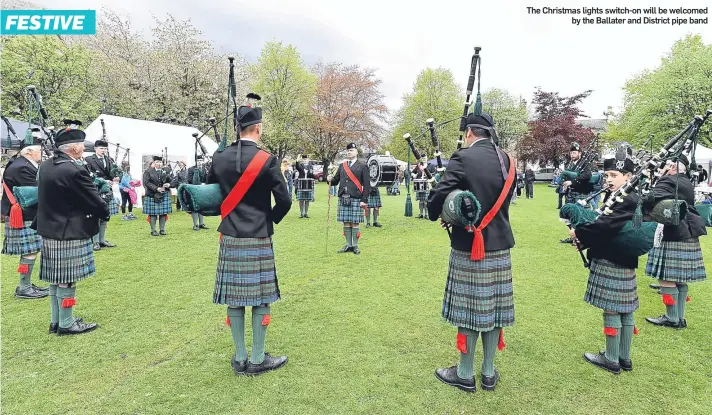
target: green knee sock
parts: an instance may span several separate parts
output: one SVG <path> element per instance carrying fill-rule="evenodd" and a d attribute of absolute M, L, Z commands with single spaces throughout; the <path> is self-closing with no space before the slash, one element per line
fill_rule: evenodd
<path fill-rule="evenodd" d="M 55 324 L 59 322 L 59 304 L 57 300 L 57 292 L 58 288 L 56 284 L 51 284 L 49 287 L 49 294 L 51 310 L 51 324 Z"/>
<path fill-rule="evenodd" d="M 620 333 L 620 346 L 619 355 L 620 359 L 626 360 L 630 360 L 631 352 L 630 352 L 632 340 L 633 335 L 635 326 L 634 315 L 633 313 L 620 314 L 622 327 Z"/>
<path fill-rule="evenodd" d="M 93 244 L 97 244 L 100 243 L 100 233 L 95 234 L 97 235 L 92 236 L 92 242 Z"/>
<path fill-rule="evenodd" d="M 106 242 L 105 237 L 107 226 L 108 225 L 107 222 L 101 221 L 100 220 L 99 233 L 99 243 L 104 243 Z"/>
<path fill-rule="evenodd" d="M 190 215 L 192 216 L 193 224 L 194 227 L 199 225 L 198 224 L 199 219 L 198 216 L 199 216 L 198 213 L 194 212 Z"/>
<path fill-rule="evenodd" d="M 424 215 L 424 202 L 422 201 L 420 201 L 419 204 L 420 215 Z"/>
<path fill-rule="evenodd" d="M 366 209 L 366 215 L 367 223 L 371 224 L 371 209 Z"/>
<path fill-rule="evenodd" d="M 252 307 L 252 328 L 253 334 L 252 355 L 249 361 L 254 364 L 260 364 L 264 361 L 265 339 L 268 326 L 270 322 L 270 308 L 268 304 L 267 306 L 258 306 Z"/>
<path fill-rule="evenodd" d="M 374 210 L 373 215 L 374 219 L 374 223 L 377 223 L 378 221 L 379 212 L 378 210 Z"/>
<path fill-rule="evenodd" d="M 304 213 L 304 203 L 303 201 L 299 201 L 300 213 L 303 217 Z"/>
<path fill-rule="evenodd" d="M 684 283 L 677 283 L 678 294 L 677 299 L 677 315 L 680 321 L 684 320 L 685 314 L 685 309 L 687 300 L 688 292 L 688 285 Z"/>
<path fill-rule="evenodd" d="M 618 362 L 620 354 L 620 344 L 621 314 L 614 314 L 604 313 L 604 333 L 606 336 L 606 349 L 605 356 L 609 361 Z"/>
<path fill-rule="evenodd" d="M 486 332 L 482 332 L 483 353 L 482 374 L 485 376 L 493 376 L 495 372 L 494 359 L 499 341 L 501 328 L 494 328 L 494 329 Z"/>
<path fill-rule="evenodd" d="M 20 278 L 19 286 L 21 290 L 31 287 L 31 277 L 33 269 L 35 262 L 35 258 L 29 259 L 30 258 L 21 257 L 20 262 L 20 266 L 18 270 Z"/>
<path fill-rule="evenodd" d="M 352 230 L 352 246 L 354 247 L 358 247 L 358 236 L 360 232 L 360 227 L 353 227 Z"/>
<path fill-rule="evenodd" d="M 677 309 L 678 297 L 679 291 L 677 287 L 661 287 L 661 293 L 663 296 L 663 302 L 666 306 L 666 314 L 669 319 L 674 322 L 678 322 L 679 318 Z"/>
<path fill-rule="evenodd" d="M 163 215 L 159 216 L 159 223 L 160 231 L 165 231 L 165 227 L 167 216 L 168 215 Z"/>
<path fill-rule="evenodd" d="M 309 206 L 310 202 L 309 201 L 305 201 L 305 205 L 304 214 L 307 215 L 308 215 Z"/>
<path fill-rule="evenodd" d="M 155 232 L 156 230 L 156 224 L 157 216 L 153 215 L 152 214 L 149 218 L 150 225 L 152 232 Z"/>
<path fill-rule="evenodd" d="M 351 236 L 352 228 L 350 227 L 344 226 L 344 234 L 346 239 L 346 243 L 347 247 L 351 247 Z"/>
<path fill-rule="evenodd" d="M 204 216 L 199 214 L 199 225 L 203 226 L 204 224 Z"/>
<path fill-rule="evenodd" d="M 228 307 L 227 314 L 230 320 L 230 327 L 236 350 L 235 355 L 237 361 L 243 361 L 247 360 L 248 355 L 245 342 L 245 307 L 235 308 Z"/>
<path fill-rule="evenodd" d="M 460 361 L 457 367 L 457 375 L 462 379 L 471 379 L 474 375 L 474 358 L 476 342 L 478 337 L 478 332 L 466 328 L 458 327 L 457 346 L 460 353 Z M 463 348 L 466 352 L 462 352 Z"/>
<path fill-rule="evenodd" d="M 57 302 L 59 306 L 58 315 L 58 320 L 60 328 L 66 328 L 72 325 L 74 321 L 72 313 L 72 309 L 75 303 L 75 297 L 76 287 L 57 287 Z"/>

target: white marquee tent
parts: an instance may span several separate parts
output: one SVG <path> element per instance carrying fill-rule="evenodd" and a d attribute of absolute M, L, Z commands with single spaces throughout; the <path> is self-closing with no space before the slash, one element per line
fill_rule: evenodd
<path fill-rule="evenodd" d="M 702 146 L 703 145 L 698 144 L 695 153 L 695 157 L 697 165 L 702 165 L 709 170 L 712 166 L 712 149 L 707 148 Z"/>

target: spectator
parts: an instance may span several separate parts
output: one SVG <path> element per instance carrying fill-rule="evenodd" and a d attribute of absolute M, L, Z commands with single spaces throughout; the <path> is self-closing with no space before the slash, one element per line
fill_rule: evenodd
<path fill-rule="evenodd" d="M 533 198 L 533 186 L 535 178 L 535 174 L 533 170 L 532 169 L 531 165 L 527 165 L 527 168 L 525 174 L 526 196 L 528 198 Z"/>

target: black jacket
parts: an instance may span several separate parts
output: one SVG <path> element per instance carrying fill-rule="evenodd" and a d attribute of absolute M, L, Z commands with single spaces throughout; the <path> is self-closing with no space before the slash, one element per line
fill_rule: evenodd
<path fill-rule="evenodd" d="M 54 157 L 45 161 L 40 166 L 38 189 L 38 211 L 32 226 L 40 236 L 57 240 L 77 240 L 90 238 L 99 232 L 99 218 L 107 222 L 111 216 L 107 205 L 99 195 L 87 170 L 83 167 L 78 166 L 71 157 L 57 150 Z"/>
<path fill-rule="evenodd" d="M 113 178 L 111 175 L 111 171 L 115 163 L 106 153 L 104 157 L 106 163 L 106 167 L 103 167 L 101 160 L 102 159 L 95 154 L 86 157 L 85 160 L 86 163 L 85 166 L 89 172 L 103 179 L 111 181 Z"/>
<path fill-rule="evenodd" d="M 588 194 L 592 192 L 593 188 L 593 184 L 590 184 L 589 182 L 592 176 L 590 165 L 582 169 L 576 179 L 572 180 L 571 179 L 572 183 L 569 189 L 576 192 L 583 194 Z M 571 162 L 567 168 L 567 170 L 573 171 L 574 166 L 576 162 Z"/>
<path fill-rule="evenodd" d="M 299 163 L 296 163 L 296 168 L 299 173 L 299 178 L 309 178 L 314 179 L 314 169 L 312 164 L 310 163 L 306 166 L 304 166 L 301 162 L 297 162 Z"/>
<path fill-rule="evenodd" d="M 533 183 L 535 180 L 535 174 L 533 170 L 529 169 L 525 171 L 525 181 L 528 183 Z"/>
<path fill-rule="evenodd" d="M 504 187 L 505 183 L 496 151 L 490 140 L 482 140 L 469 147 L 456 152 L 450 159 L 443 178 L 430 192 L 428 199 L 428 212 L 431 220 L 436 221 L 441 214 L 446 197 L 455 189 L 468 190 L 473 193 L 481 204 L 481 215 L 476 225 L 479 226 L 481 220 L 494 205 Z M 512 248 L 515 243 L 510 224 L 508 214 L 512 193 L 515 188 L 513 184 L 501 208 L 483 232 L 485 251 L 492 251 Z M 451 248 L 470 252 L 475 234 L 460 227 L 453 227 L 451 234 Z M 508 172 L 510 162 L 506 153 L 502 152 L 503 161 Z"/>
<path fill-rule="evenodd" d="M 612 252 L 606 248 L 607 243 L 623 228 L 628 221 L 632 220 L 640 197 L 634 191 L 624 198 L 622 203 L 617 203 L 613 205 L 612 213 L 608 215 L 600 214 L 595 221 L 577 227 L 575 231 L 578 239 L 584 249 L 589 248 L 587 254 L 588 259 L 599 258 L 608 260 L 617 264 L 625 268 L 634 269 L 638 267 L 638 256 L 626 256 L 620 253 Z"/>
<path fill-rule="evenodd" d="M 290 210 L 292 201 L 282 173 L 278 159 L 274 155 L 270 155 L 254 182 L 238 205 L 219 225 L 218 231 L 226 235 L 237 238 L 266 238 L 274 234 L 273 224 L 279 223 Z M 255 142 L 245 140 L 241 140 L 234 143 L 222 152 L 216 152 L 213 156 L 212 164 L 208 174 L 207 183 L 218 183 L 224 196 L 227 196 L 234 187 L 259 149 Z M 240 169 L 242 173 L 237 173 L 238 142 L 241 142 L 240 149 Z M 272 195 L 275 200 L 275 206 L 271 207 Z"/>
<path fill-rule="evenodd" d="M 158 188 L 168 183 L 175 187 L 170 174 L 162 169 L 158 171 L 154 168 L 150 168 L 144 172 L 143 177 L 143 185 L 146 191 L 146 196 L 153 197 L 158 193 Z"/>
<path fill-rule="evenodd" d="M 420 164 L 416 164 L 411 173 L 412 173 L 412 179 L 427 179 L 428 177 L 424 170 L 427 169 L 431 174 L 431 176 L 434 176 L 436 169 L 433 167 L 429 165 L 427 167 L 422 165 L 422 163 L 418 163 Z M 420 168 L 422 167 L 423 169 Z"/>
<path fill-rule="evenodd" d="M 7 165 L 2 179 L 12 192 L 15 186 L 37 186 L 37 169 L 31 161 L 24 157 L 20 156 Z M 6 193 L 3 188 L 3 193 L 1 203 L 1 212 L 3 216 L 9 216 L 11 205 Z M 23 221 L 30 221 L 34 219 L 37 213 L 37 205 L 22 210 Z"/>
<path fill-rule="evenodd" d="M 331 181 L 331 186 L 339 185 L 338 194 L 339 197 L 347 194 L 353 198 L 358 199 L 365 203 L 367 203 L 370 190 L 370 177 L 368 169 L 365 163 L 356 160 L 350 168 L 356 179 L 360 181 L 363 191 L 359 191 L 356 185 L 348 176 L 344 168 L 343 162 L 339 164 L 339 167 Z"/>
<path fill-rule="evenodd" d="M 198 168 L 198 182 L 196 183 L 194 179 L 195 169 L 196 171 L 196 166 L 193 166 L 187 169 L 187 173 L 183 171 L 184 178 L 180 179 L 182 184 L 183 183 L 191 184 L 195 185 L 199 185 L 203 183 L 206 183 L 207 179 L 207 171 L 205 167 Z"/>
<path fill-rule="evenodd" d="M 660 201 L 675 198 L 675 193 L 676 181 L 678 186 L 678 199 L 683 200 L 688 204 L 688 210 L 685 219 L 677 226 L 669 225 L 665 225 L 663 231 L 663 241 L 680 241 L 699 236 L 706 235 L 705 222 L 694 207 L 694 188 L 691 182 L 687 176 L 683 174 L 677 175 L 669 175 L 661 177 L 643 201 L 643 206 L 647 213 Z"/>

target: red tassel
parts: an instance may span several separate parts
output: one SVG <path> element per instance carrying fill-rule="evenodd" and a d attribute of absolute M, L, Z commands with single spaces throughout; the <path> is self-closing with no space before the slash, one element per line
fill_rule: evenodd
<path fill-rule="evenodd" d="M 17 203 L 11 206 L 10 213 L 10 227 L 14 229 L 21 229 L 24 227 L 24 223 L 23 219 L 22 210 L 19 204 Z"/>
<path fill-rule="evenodd" d="M 231 327 L 231 323 L 230 318 L 229 316 L 226 316 L 226 318 L 225 322 L 228 327 Z"/>
<path fill-rule="evenodd" d="M 165 216 L 165 221 L 167 222 L 169 218 L 169 216 L 167 215 L 162 215 Z"/>
<path fill-rule="evenodd" d="M 506 345 L 504 341 L 504 338 L 503 329 L 500 329 L 499 341 L 498 346 L 498 350 L 501 351 L 506 347 Z"/>
<path fill-rule="evenodd" d="M 640 334 L 639 333 L 637 326 L 634 325 L 634 332 L 632 332 L 636 335 Z"/>
<path fill-rule="evenodd" d="M 149 214 L 146 218 L 147 223 L 151 224 L 150 223 L 150 216 Z"/>
<path fill-rule="evenodd" d="M 356 235 L 357 239 L 360 239 L 361 235 L 360 230 Z"/>
<path fill-rule="evenodd" d="M 471 253 L 471 260 L 475 261 L 479 261 L 485 258 L 484 243 L 482 232 L 480 229 L 475 229 L 475 233 Z"/>
<path fill-rule="evenodd" d="M 66 298 L 62 300 L 61 308 L 69 308 L 73 307 L 76 303 L 76 302 L 75 298 Z"/>
<path fill-rule="evenodd" d="M 669 306 L 675 305 L 677 303 L 676 302 L 672 295 L 668 294 L 664 294 L 663 293 L 662 298 L 664 305 Z"/>
<path fill-rule="evenodd" d="M 270 324 L 271 322 L 271 315 L 269 314 L 267 314 L 263 316 L 261 324 L 262 326 L 266 326 Z"/>
<path fill-rule="evenodd" d="M 29 268 L 28 264 L 22 264 L 20 265 L 19 266 L 17 270 L 19 274 L 26 274 L 29 272 Z"/>
<path fill-rule="evenodd" d="M 607 336 L 617 336 L 618 332 L 619 331 L 615 328 L 609 327 L 605 327 L 604 330 L 604 334 Z"/>
<path fill-rule="evenodd" d="M 467 336 L 461 333 L 458 333 L 457 336 L 456 346 L 458 350 L 462 353 L 467 353 Z"/>
<path fill-rule="evenodd" d="M 690 302 L 691 301 L 691 297 L 689 296 L 686 297 L 686 302 Z"/>

